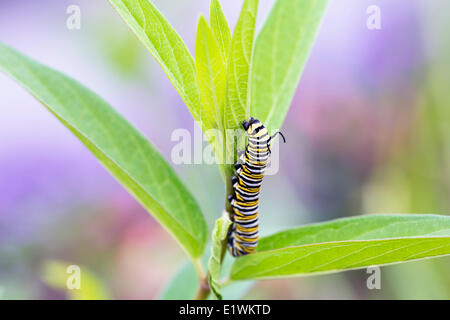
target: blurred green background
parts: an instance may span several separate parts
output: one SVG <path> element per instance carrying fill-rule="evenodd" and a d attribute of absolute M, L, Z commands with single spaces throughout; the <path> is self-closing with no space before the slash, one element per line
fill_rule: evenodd
<path fill-rule="evenodd" d="M 348 216 L 375 213 L 427 213 L 450 214 L 450 25 L 450 3 L 445 0 L 347 0 L 331 2 L 283 129 L 289 143 L 280 146 L 281 169 L 277 175 L 266 177 L 261 200 L 261 231 L 263 235 L 291 226 Z M 58 272 L 58 266 L 47 263 L 57 259 L 82 266 L 97 285 L 98 297 L 127 299 L 156 299 L 186 258 L 175 242 L 103 168 L 81 143 L 35 100 L 12 81 L 0 74 L 0 299 L 29 299 L 73 298 L 46 281 L 46 275 Z M 70 0 L 1 0 L 0 5 L 0 40 L 34 58 L 75 78 L 99 94 L 144 133 L 170 161 L 171 150 L 177 142 L 171 140 L 171 133 L 179 127 L 194 132 L 194 124 L 188 111 L 160 68 L 106 1 Z M 313 277 L 262 281 L 237 291 L 236 297 L 260 299 L 450 299 L 449 257 L 381 268 L 381 290 L 369 290 L 366 285 L 368 274 L 363 270 Z M 206 165 L 173 165 L 196 197 L 211 227 L 223 209 L 224 188 L 217 166 Z M 193 53 L 195 44 L 196 21 L 201 11 L 208 14 L 209 0 L 159 0 L 154 2 L 181 35 Z M 66 26 L 68 5 L 78 5 L 81 10 L 81 29 L 69 30 Z M 369 5 L 378 5 L 381 10 L 381 30 L 369 30 L 366 25 Z M 242 0 L 221 1 L 231 26 L 236 22 Z M 260 28 L 274 1 L 261 1 L 258 22 Z"/>

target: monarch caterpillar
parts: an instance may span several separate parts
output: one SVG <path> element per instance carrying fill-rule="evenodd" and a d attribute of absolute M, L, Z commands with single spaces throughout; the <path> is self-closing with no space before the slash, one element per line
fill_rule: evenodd
<path fill-rule="evenodd" d="M 245 152 L 240 158 L 242 163 L 237 162 L 235 165 L 236 173 L 231 180 L 234 192 L 234 195 L 229 195 L 228 199 L 233 210 L 232 218 L 232 222 L 228 235 L 228 248 L 231 254 L 235 257 L 253 253 L 257 246 L 259 236 L 258 233 L 258 210 L 259 198 L 262 181 L 270 153 L 270 142 L 273 136 L 270 136 L 266 127 L 259 120 L 252 118 L 248 121 L 243 121 L 242 125 L 248 136 L 248 141 Z M 281 132 L 277 132 L 283 137 L 285 143 L 285 139 Z"/>

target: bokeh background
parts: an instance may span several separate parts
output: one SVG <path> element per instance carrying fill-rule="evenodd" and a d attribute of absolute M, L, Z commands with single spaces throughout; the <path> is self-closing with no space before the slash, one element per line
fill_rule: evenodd
<path fill-rule="evenodd" d="M 450 214 L 450 25 L 450 3 L 445 0 L 341 0 L 331 2 L 315 45 L 283 128 L 289 143 L 280 146 L 281 168 L 279 174 L 265 178 L 261 209 L 261 232 L 267 234 L 291 226 L 348 216 L 375 213 L 427 213 Z M 33 98 L 10 79 L 0 73 L 0 299 L 34 299 L 67 298 L 67 294 L 51 286 L 42 274 L 50 261 L 59 260 L 79 265 L 90 272 L 106 297 L 125 299 L 157 299 L 186 257 L 175 242 L 106 171 L 78 140 Z M 125 25 L 106 0 L 0 0 L 0 41 L 78 80 L 100 95 L 143 132 L 169 161 L 172 147 L 171 134 L 177 128 L 195 129 L 190 114 L 158 65 Z M 366 286 L 367 274 L 365 269 L 315 277 L 263 281 L 246 285 L 233 297 L 275 299 L 450 299 L 450 261 L 449 257 L 401 265 L 382 267 L 381 290 L 369 290 Z M 195 195 L 211 227 L 223 209 L 224 187 L 217 167 L 206 165 L 176 165 L 175 169 Z M 200 13 L 208 14 L 209 0 L 154 0 L 156 4 L 194 52 L 196 21 Z M 366 28 L 367 6 L 375 4 L 381 8 L 381 31 Z M 66 29 L 67 7 L 73 4 L 81 7 L 81 30 Z M 242 0 L 221 1 L 232 28 L 235 24 Z M 261 0 L 258 22 L 260 28 L 274 1 Z"/>

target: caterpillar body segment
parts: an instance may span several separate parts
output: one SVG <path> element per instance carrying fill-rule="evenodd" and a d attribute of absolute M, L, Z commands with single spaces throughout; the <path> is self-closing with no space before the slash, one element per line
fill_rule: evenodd
<path fill-rule="evenodd" d="M 248 135 L 248 143 L 245 151 L 240 157 L 240 162 L 235 164 L 236 173 L 231 180 L 234 192 L 234 195 L 229 195 L 228 199 L 233 209 L 232 219 L 233 223 L 229 231 L 228 238 L 228 248 L 230 253 L 235 257 L 253 253 L 256 249 L 258 242 L 259 235 L 258 231 L 259 223 L 258 212 L 260 191 L 264 174 L 268 161 L 270 153 L 270 142 L 272 137 L 269 135 L 267 130 L 259 120 L 250 117 L 250 121 L 245 121 L 241 124 Z"/>

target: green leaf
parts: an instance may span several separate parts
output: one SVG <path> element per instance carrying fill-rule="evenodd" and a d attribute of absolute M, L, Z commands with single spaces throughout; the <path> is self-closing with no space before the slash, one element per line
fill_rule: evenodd
<path fill-rule="evenodd" d="M 147 139 L 98 96 L 74 80 L 56 71 L 42 65 L 5 46 L 0 43 L 0 70 L 14 79 L 34 96 L 73 133 L 77 136 L 109 171 L 174 237 L 192 258 L 200 257 L 204 249 L 207 229 L 205 220 L 195 200 L 173 170 L 155 148 L 149 143 Z"/>
<path fill-rule="evenodd" d="M 162 15 L 149 0 L 109 0 L 113 6 L 128 25 L 158 62 L 191 112 L 195 120 L 200 121 L 200 114 L 201 102 L 200 93 L 197 82 L 194 61 L 185 44 L 177 33 Z"/>
<path fill-rule="evenodd" d="M 207 129 L 216 128 L 222 128 L 222 111 L 224 100 L 226 84 L 226 65 L 222 55 L 220 49 L 208 24 L 204 17 L 200 16 L 197 29 L 196 50 L 196 67 L 201 94 L 204 113 L 201 117 L 203 123 L 206 123 Z"/>
<path fill-rule="evenodd" d="M 250 79 L 250 115 L 260 120 L 270 130 L 276 130 L 281 127 L 292 100 L 298 83 L 313 44 L 319 25 L 327 4 L 327 0 L 277 0 L 269 16 L 256 40 Z"/>
<path fill-rule="evenodd" d="M 223 56 L 226 62 L 228 58 L 229 53 L 231 44 L 231 32 L 228 23 L 224 14 L 221 6 L 219 0 L 211 0 L 210 7 L 210 22 L 212 31 L 218 44 Z"/>
<path fill-rule="evenodd" d="M 209 281 L 211 290 L 217 299 L 222 300 L 222 296 L 220 293 L 220 275 L 221 271 L 222 259 L 224 252 L 224 241 L 226 241 L 227 234 L 230 226 L 232 222 L 230 220 L 226 211 L 225 211 L 220 219 L 217 219 L 213 230 L 212 237 L 211 255 L 208 264 L 208 268 L 210 275 Z"/>
<path fill-rule="evenodd" d="M 380 239 L 398 237 L 414 237 L 434 235 L 435 236 L 446 236 L 450 234 L 450 217 L 444 216 L 427 214 L 423 215 L 407 214 L 373 214 L 339 219 L 328 222 L 307 225 L 280 232 L 260 239 L 257 250 L 262 251 L 273 250 L 291 246 L 295 246 L 326 242 L 353 240 L 365 240 Z"/>
<path fill-rule="evenodd" d="M 370 215 L 353 218 L 341 219 L 324 223 L 309 225 L 294 229 L 281 232 L 261 239 L 257 253 L 238 258 L 232 267 L 231 279 L 243 279 L 272 278 L 334 272 L 371 266 L 397 263 L 450 254 L 450 217 L 434 215 Z"/>
<path fill-rule="evenodd" d="M 227 93 L 226 95 L 224 127 L 227 129 L 239 129 L 242 121 L 249 117 L 249 110 L 247 102 L 247 96 L 249 76 L 249 71 L 251 63 L 256 17 L 258 4 L 258 0 L 245 0 L 232 38 L 229 60 L 228 61 L 227 86 Z"/>
<path fill-rule="evenodd" d="M 190 261 L 187 261 L 181 265 L 181 266 L 171 280 L 167 285 L 162 291 L 158 298 L 158 299 L 169 300 L 186 300 L 193 299 L 198 289 L 199 284 L 198 280 L 198 276 L 195 269 L 193 265 Z"/>
<path fill-rule="evenodd" d="M 41 273 L 42 280 L 50 287 L 54 289 L 63 291 L 67 294 L 69 299 L 76 300 L 103 300 L 110 299 L 108 292 L 101 280 L 87 268 L 83 266 L 80 266 L 61 261 L 51 260 L 44 263 Z M 70 288 L 69 284 L 76 284 L 72 281 L 76 275 L 79 270 L 80 282 L 80 288 Z M 71 266 L 75 267 L 77 269 L 71 269 Z"/>

